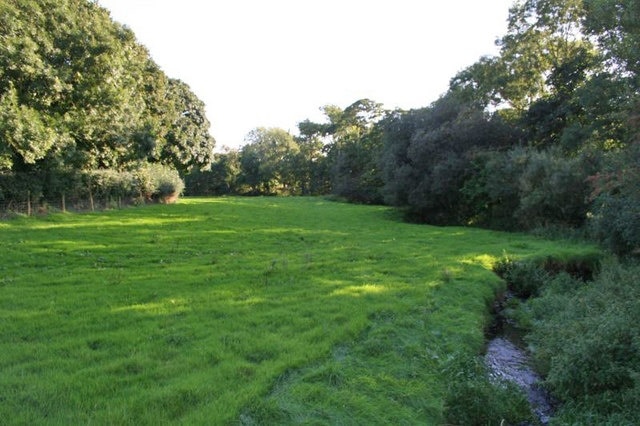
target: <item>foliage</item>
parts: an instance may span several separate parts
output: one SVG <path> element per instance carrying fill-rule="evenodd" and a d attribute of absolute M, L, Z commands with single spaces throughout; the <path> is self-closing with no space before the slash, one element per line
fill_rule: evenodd
<path fill-rule="evenodd" d="M 382 105 L 369 99 L 360 99 L 342 110 L 335 106 L 331 112 L 325 108 L 325 112 L 330 120 L 332 141 L 329 145 L 327 154 L 333 194 L 343 197 L 351 201 L 363 203 L 379 203 L 383 200 L 380 195 L 381 180 L 378 161 L 382 147 L 380 129 L 376 124 L 382 117 L 384 113 Z"/>
<path fill-rule="evenodd" d="M 585 13 L 581 0 L 526 0 L 515 3 L 510 11 L 507 34 L 500 39 L 499 44 L 501 48 L 500 57 L 504 69 L 499 90 L 505 102 L 520 111 L 525 111 L 538 99 L 548 94 L 551 86 L 548 76 L 564 64 L 586 51 L 591 50 L 591 44 L 581 31 L 581 21 Z"/>
<path fill-rule="evenodd" d="M 516 296 L 522 298 L 528 298 L 537 295 L 549 278 L 549 273 L 540 265 L 535 261 L 514 261 L 508 258 L 504 258 L 495 264 L 494 271 L 507 282 L 509 289 L 513 291 Z"/>
<path fill-rule="evenodd" d="M 385 181 L 384 192 L 386 201 L 394 205 L 407 208 L 411 216 L 433 224 L 455 224 L 466 223 L 475 213 L 463 195 L 462 189 L 473 176 L 473 160 L 477 151 L 505 146 L 512 142 L 513 135 L 497 114 L 492 116 L 453 94 L 442 98 L 429 108 L 414 112 L 410 115 L 393 117 L 385 123 L 387 131 L 385 141 L 383 160 L 385 167 Z"/>
<path fill-rule="evenodd" d="M 241 182 L 249 186 L 252 194 L 262 194 L 269 195 L 294 193 L 296 187 L 294 168 L 294 160 L 299 151 L 299 147 L 292 135 L 283 129 L 275 128 L 256 128 L 247 135 L 247 143 L 240 152 Z"/>
<path fill-rule="evenodd" d="M 239 161 L 240 153 L 238 150 L 228 150 L 225 152 L 216 154 L 208 170 L 193 170 L 185 176 L 186 195 L 194 195 L 207 196 L 236 194 L 241 192 L 239 185 L 239 177 L 241 172 L 240 159 Z"/>
<path fill-rule="evenodd" d="M 602 172 L 594 176 L 592 180 L 595 210 L 590 222 L 594 237 L 615 253 L 621 255 L 637 254 L 640 249 L 640 225 L 637 218 L 640 213 L 640 143 L 636 142 L 625 150 L 609 156 Z"/>
<path fill-rule="evenodd" d="M 505 152 L 496 150 L 482 152 L 474 155 L 471 162 L 472 174 L 461 189 L 461 194 L 464 198 L 465 203 L 469 209 L 469 223 L 474 225 L 483 226 L 494 229 L 511 230 L 519 229 L 520 225 L 515 214 L 520 203 L 520 192 L 518 182 L 527 157 L 527 150 L 517 147 Z"/>
<path fill-rule="evenodd" d="M 532 151 L 528 155 L 519 179 L 519 193 L 520 203 L 515 214 L 523 229 L 529 229 L 539 226 L 548 226 L 552 224 L 562 224 L 576 227 L 582 225 L 587 216 L 589 189 L 587 178 L 590 174 L 589 164 L 580 157 L 565 158 L 559 152 L 549 151 Z"/>
<path fill-rule="evenodd" d="M 629 81 L 637 88 L 640 83 L 638 79 L 640 75 L 640 53 L 637 48 L 640 43 L 640 5 L 635 0 L 584 0 L 584 7 L 587 12 L 584 23 L 587 34 L 597 37 L 599 43 L 604 49 L 605 55 L 608 59 L 613 70 L 629 76 L 636 76 Z"/>
<path fill-rule="evenodd" d="M 215 141 L 209 133 L 210 124 L 206 116 L 204 103 L 196 96 L 184 82 L 170 78 L 167 92 L 174 105 L 176 115 L 165 136 L 166 142 L 162 149 L 160 157 L 171 164 L 178 170 L 184 173 L 191 170 L 209 167 L 213 158 L 213 152 L 215 145 Z"/>
<path fill-rule="evenodd" d="M 184 183 L 176 170 L 171 167 L 158 164 L 146 164 L 134 170 L 133 174 L 136 185 L 136 189 L 144 200 L 148 200 L 155 199 L 164 202 L 173 202 L 180 195 L 184 189 Z"/>
<path fill-rule="evenodd" d="M 137 199 L 142 202 L 154 200 L 164 202 L 174 201 L 183 192 L 184 184 L 176 170 L 170 167 L 157 164 L 142 164 L 141 166 L 130 171 L 122 171 L 102 169 L 89 172 L 85 175 L 86 185 L 86 191 L 89 191 L 91 196 L 106 200 L 119 199 Z"/>
<path fill-rule="evenodd" d="M 171 164 L 181 172 L 210 164 L 214 141 L 208 133 L 209 124 L 204 115 L 204 106 L 183 82 L 169 79 L 152 60 L 146 49 L 138 43 L 130 30 L 112 21 L 108 12 L 93 1 L 79 0 L 8 0 L 0 3 L 0 151 L 0 171 L 45 179 L 42 190 L 45 195 L 62 192 L 73 192 L 80 176 L 85 173 L 100 170 L 126 171 L 142 162 Z M 60 188 L 64 180 L 45 181 L 56 175 L 75 175 L 66 188 Z"/>
<path fill-rule="evenodd" d="M 529 301 L 534 317 L 532 332 L 528 338 L 538 365 L 546 377 L 546 386 L 565 403 L 559 414 L 559 422 L 577 418 L 581 422 L 596 418 L 598 424 L 634 424 L 638 422 L 638 406 L 640 362 L 638 343 L 640 339 L 639 317 L 640 309 L 640 296 L 637 280 L 640 270 L 637 265 L 627 265 L 610 262 L 605 264 L 593 282 L 584 283 L 562 274 L 549 281 L 540 298 Z"/>
<path fill-rule="evenodd" d="M 91 196 L 107 200 L 123 198 L 135 198 L 139 193 L 136 189 L 136 181 L 133 173 L 129 172 L 124 172 L 108 169 L 102 169 L 88 172 L 85 177 L 86 183 L 86 189 L 91 192 Z"/>

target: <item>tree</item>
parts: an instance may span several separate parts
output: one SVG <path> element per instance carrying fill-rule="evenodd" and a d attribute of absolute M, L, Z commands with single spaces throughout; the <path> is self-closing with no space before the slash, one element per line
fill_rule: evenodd
<path fill-rule="evenodd" d="M 586 12 L 584 22 L 586 33 L 597 39 L 599 46 L 603 49 L 612 69 L 619 71 L 622 75 L 629 73 L 636 88 L 640 87 L 640 52 L 638 48 L 640 44 L 640 4 L 635 0 L 583 0 Z"/>
<path fill-rule="evenodd" d="M 137 42 L 132 31 L 112 21 L 108 12 L 92 0 L 5 0 L 0 2 L 0 144 L 0 168 L 8 173 L 20 173 L 39 183 L 44 192 L 59 191 L 65 180 L 70 185 L 77 185 L 78 179 L 66 178 L 75 173 L 80 175 L 96 169 L 112 169 L 118 171 L 141 167 L 146 162 L 163 162 L 184 171 L 210 164 L 214 141 L 208 134 L 209 124 L 204 115 L 204 106 L 184 83 L 169 79 L 152 60 L 147 50 Z"/>
<path fill-rule="evenodd" d="M 207 168 L 211 163 L 215 146 L 215 141 L 209 133 L 210 124 L 205 114 L 204 103 L 199 99 L 195 95 L 184 82 L 174 79 L 169 79 L 168 96 L 173 104 L 174 118 L 165 136 L 166 142 L 162 151 L 161 158 L 182 172 L 186 172 L 194 168 Z"/>
<path fill-rule="evenodd" d="M 501 97 L 516 109 L 523 111 L 543 95 L 547 94 L 549 89 L 547 77 L 551 71 L 559 67 L 578 52 L 593 49 L 582 32 L 581 23 L 585 13 L 581 0 L 526 0 L 517 2 L 510 11 L 508 33 L 499 41 L 501 66 L 507 72 L 502 74 L 499 90 Z"/>
<path fill-rule="evenodd" d="M 330 124 L 324 123 L 314 123 L 307 120 L 298 123 L 299 136 L 296 139 L 300 150 L 294 161 L 294 168 L 300 191 L 302 195 L 310 195 L 325 194 L 330 192 L 330 182 L 329 182 L 327 158 L 325 154 L 325 141 L 329 135 L 329 128 Z"/>
<path fill-rule="evenodd" d="M 283 129 L 259 127 L 253 130 L 246 137 L 247 144 L 242 149 L 240 155 L 240 161 L 243 183 L 249 185 L 253 193 L 265 194 L 288 193 L 293 193 L 297 192 L 294 165 L 295 156 L 299 153 L 299 147 L 292 135 Z"/>
<path fill-rule="evenodd" d="M 458 92 L 449 92 L 430 107 L 405 113 L 397 112 L 384 122 L 384 148 L 383 161 L 385 167 L 383 192 L 388 203 L 404 208 L 413 219 L 436 224 L 454 224 L 467 223 L 470 218 L 478 214 L 475 206 L 469 206 L 462 190 L 475 173 L 473 161 L 479 151 L 505 148 L 517 142 L 517 133 L 496 114 L 489 114 L 476 103 L 468 103 L 465 97 L 460 97 Z"/>
<path fill-rule="evenodd" d="M 378 203 L 382 201 L 380 190 L 382 183 L 379 161 L 382 148 L 382 134 L 378 123 L 384 116 L 382 105 L 369 99 L 360 99 L 343 110 L 335 106 L 324 106 L 324 111 L 329 120 L 328 133 L 330 137 L 330 142 L 327 147 L 327 158 L 333 193 L 353 201 L 368 203 Z"/>

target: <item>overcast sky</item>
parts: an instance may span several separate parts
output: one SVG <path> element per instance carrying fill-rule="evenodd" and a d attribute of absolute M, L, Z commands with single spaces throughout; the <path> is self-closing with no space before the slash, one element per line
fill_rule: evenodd
<path fill-rule="evenodd" d="M 508 10 L 514 0 L 159 0 L 99 0 L 100 4 L 110 10 L 114 19 L 132 29 L 140 42 L 148 48 L 153 58 L 168 76 L 184 81 L 205 104 L 217 146 L 240 147 L 248 132 L 257 127 L 281 127 L 295 134 L 298 122 L 308 119 L 318 121 L 323 119 L 320 107 L 329 104 L 345 107 L 362 98 L 369 98 L 389 108 L 409 109 L 427 106 L 446 91 L 451 77 L 483 56 L 497 54 L 495 40 L 506 33 Z"/>

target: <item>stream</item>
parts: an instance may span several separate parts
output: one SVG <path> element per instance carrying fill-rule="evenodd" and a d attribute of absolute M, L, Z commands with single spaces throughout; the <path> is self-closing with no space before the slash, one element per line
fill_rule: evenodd
<path fill-rule="evenodd" d="M 536 417 L 545 425 L 549 423 L 550 418 L 553 413 L 553 408 L 547 393 L 539 384 L 541 379 L 528 364 L 528 358 L 527 354 L 508 339 L 503 337 L 495 337 L 489 342 L 485 359 L 487 365 L 493 378 L 506 380 L 515 384 L 525 392 Z"/>
<path fill-rule="evenodd" d="M 521 338 L 509 323 L 501 316 L 501 312 L 496 312 L 496 324 L 491 333 L 486 350 L 485 359 L 491 378 L 498 380 L 505 380 L 515 384 L 524 391 L 535 415 L 543 425 L 547 425 L 554 411 L 551 398 L 545 390 L 540 385 L 542 379 L 533 369 L 530 365 L 529 358 Z"/>

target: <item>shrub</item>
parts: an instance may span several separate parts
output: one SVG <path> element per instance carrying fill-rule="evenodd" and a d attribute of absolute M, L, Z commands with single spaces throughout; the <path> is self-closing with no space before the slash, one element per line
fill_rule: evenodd
<path fill-rule="evenodd" d="M 542 296 L 529 302 L 534 316 L 532 332 L 528 337 L 536 363 L 546 376 L 546 385 L 555 396 L 568 404 L 565 413 L 568 419 L 581 410 L 583 420 L 589 415 L 601 419 L 598 423 L 607 424 L 613 418 L 638 418 L 638 399 L 632 396 L 640 394 L 640 287 L 637 283 L 637 278 L 640 274 L 640 266 L 628 266 L 612 262 L 604 266 L 593 282 L 583 283 L 563 274 L 556 277 L 545 287 Z"/>
<path fill-rule="evenodd" d="M 492 229 L 511 230 L 516 229 L 518 225 L 514 217 L 514 213 L 519 205 L 518 182 L 524 150 L 520 148 L 515 148 L 507 153 L 498 151 L 481 152 L 474 155 L 472 164 L 474 171 L 464 185 L 461 191 L 464 196 L 467 207 L 470 211 L 469 216 L 470 223 L 488 227 Z"/>
<path fill-rule="evenodd" d="M 534 261 L 514 261 L 508 258 L 505 258 L 498 261 L 494 267 L 494 272 L 506 281 L 510 290 L 514 292 L 517 297 L 526 298 L 538 295 L 540 290 L 549 278 L 549 273 Z"/>
<path fill-rule="evenodd" d="M 620 255 L 639 254 L 640 248 L 640 222 L 638 219 L 640 216 L 640 200 L 630 197 L 603 194 L 596 198 L 595 203 L 594 215 L 590 223 L 590 228 L 596 240 L 616 254 Z"/>
<path fill-rule="evenodd" d="M 593 190 L 593 216 L 590 222 L 590 228 L 595 238 L 618 255 L 640 254 L 640 222 L 638 218 L 640 214 L 640 142 L 636 142 L 620 152 L 610 155 L 600 173 L 593 175 L 590 179 Z"/>
<path fill-rule="evenodd" d="M 131 197 L 135 195 L 134 188 L 134 177 L 130 172 L 113 170 L 114 169 L 104 169 L 102 170 L 95 170 L 88 172 L 85 177 L 93 195 L 104 200 L 121 197 L 126 198 Z"/>
<path fill-rule="evenodd" d="M 520 204 L 515 213 L 516 217 L 521 225 L 526 229 L 551 225 L 580 226 L 585 222 L 589 204 L 588 201 L 589 189 L 587 178 L 590 175 L 586 160 L 579 157 L 567 157 L 558 151 L 530 151 L 526 163 L 519 178 L 519 186 Z"/>
<path fill-rule="evenodd" d="M 173 202 L 181 194 L 184 189 L 184 183 L 175 169 L 167 165 L 155 164 L 146 164 L 134 172 L 137 188 L 141 197 L 147 200 L 153 199 L 163 202 Z"/>

